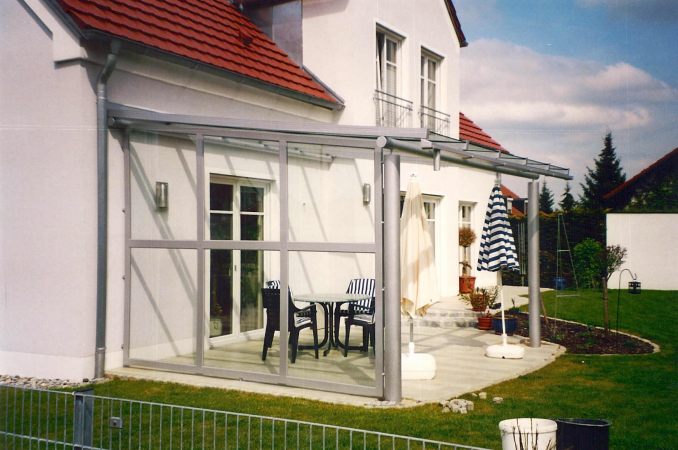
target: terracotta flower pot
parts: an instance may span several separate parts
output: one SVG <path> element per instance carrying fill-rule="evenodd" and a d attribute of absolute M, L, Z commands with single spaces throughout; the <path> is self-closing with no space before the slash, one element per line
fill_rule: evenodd
<path fill-rule="evenodd" d="M 490 316 L 479 316 L 477 320 L 477 328 L 480 330 L 488 330 L 492 329 L 492 319 L 494 319 Z"/>
<path fill-rule="evenodd" d="M 459 276 L 459 292 L 462 294 L 468 294 L 474 291 L 475 286 L 475 282 L 476 278 L 471 276 Z"/>

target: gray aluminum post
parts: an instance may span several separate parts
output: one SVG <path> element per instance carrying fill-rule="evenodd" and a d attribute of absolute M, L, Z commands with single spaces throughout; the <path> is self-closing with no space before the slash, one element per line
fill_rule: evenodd
<path fill-rule="evenodd" d="M 87 448 L 91 448 L 93 440 L 93 419 L 94 405 L 93 388 L 75 391 L 74 402 L 73 449 L 80 450 Z"/>
<path fill-rule="evenodd" d="M 385 336 L 384 349 L 384 400 L 398 403 L 401 399 L 402 393 L 401 378 L 401 333 L 400 300 L 401 291 L 400 274 L 400 156 L 391 154 L 384 157 L 384 222 L 383 231 L 384 286 L 385 284 L 384 301 Z"/>
<path fill-rule="evenodd" d="M 539 255 L 540 251 L 539 238 L 539 182 L 535 180 L 528 183 L 528 275 L 529 297 L 529 335 L 531 347 L 540 347 L 541 335 L 540 308 L 540 266 Z"/>

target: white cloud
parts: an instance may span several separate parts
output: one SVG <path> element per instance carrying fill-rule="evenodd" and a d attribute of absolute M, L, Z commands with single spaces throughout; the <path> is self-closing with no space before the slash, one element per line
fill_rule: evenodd
<path fill-rule="evenodd" d="M 477 40 L 470 46 L 462 50 L 461 79 L 461 110 L 509 150 L 517 154 L 571 168 L 576 179 L 572 184 L 573 190 L 577 191 L 586 171 L 600 151 L 604 134 L 611 130 L 618 155 L 629 177 L 641 169 L 646 161 L 654 161 L 676 146 L 678 139 L 675 123 L 678 112 L 678 89 L 654 78 L 646 72 L 625 62 L 607 65 L 593 61 L 541 54 L 528 48 L 496 40 Z"/>

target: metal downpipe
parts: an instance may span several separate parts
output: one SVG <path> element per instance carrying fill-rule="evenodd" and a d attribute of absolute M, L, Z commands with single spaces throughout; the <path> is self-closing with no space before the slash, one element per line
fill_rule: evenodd
<path fill-rule="evenodd" d="M 113 41 L 109 53 L 98 77 L 96 89 L 97 129 L 97 277 L 95 359 L 94 374 L 95 379 L 104 377 L 106 342 L 107 278 L 107 243 L 108 197 L 107 193 L 108 187 L 108 150 L 107 107 L 107 82 L 117 62 L 117 56 L 120 46 L 119 41 Z"/>

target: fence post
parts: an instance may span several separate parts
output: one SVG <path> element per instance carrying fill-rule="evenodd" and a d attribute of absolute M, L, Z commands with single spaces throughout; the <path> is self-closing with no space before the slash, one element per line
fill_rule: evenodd
<path fill-rule="evenodd" d="M 92 447 L 93 423 L 93 406 L 94 402 L 93 393 L 93 389 L 84 389 L 75 392 L 74 409 L 74 425 L 73 436 L 74 450 L 84 450 Z"/>

